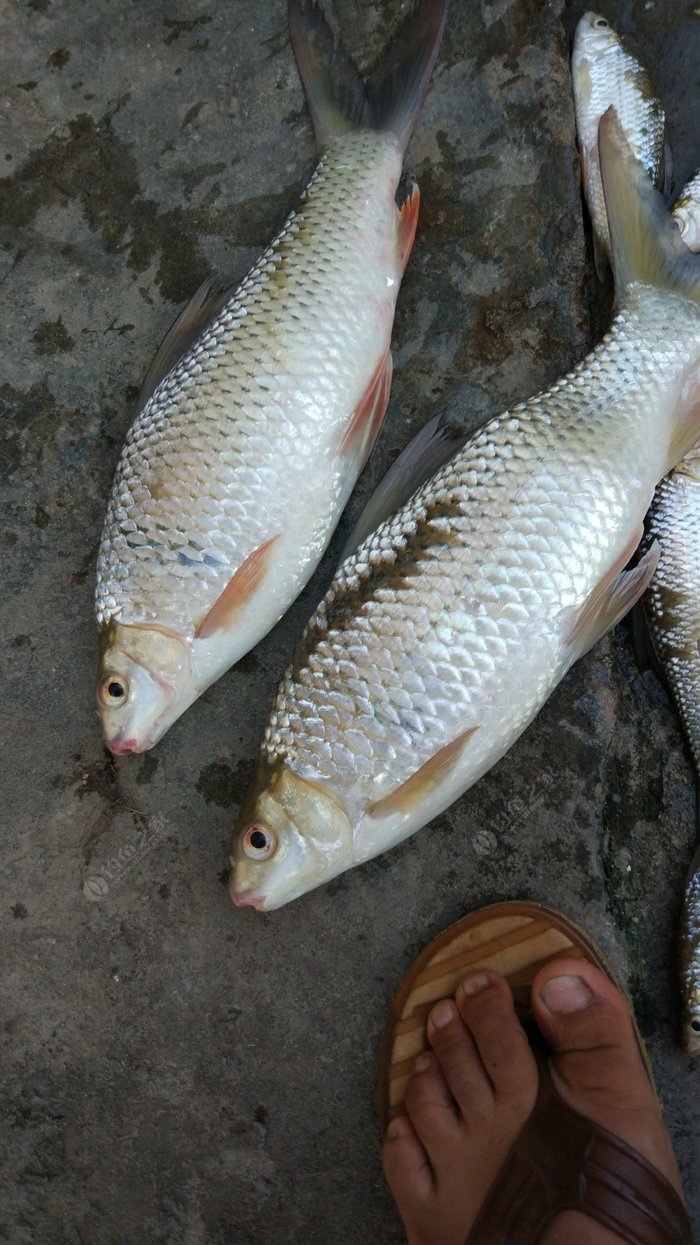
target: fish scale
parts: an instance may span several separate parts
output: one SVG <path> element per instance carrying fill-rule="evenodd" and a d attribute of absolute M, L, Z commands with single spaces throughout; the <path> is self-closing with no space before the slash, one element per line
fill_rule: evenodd
<path fill-rule="evenodd" d="M 133 423 L 118 467 L 98 559 L 97 622 L 154 620 L 190 634 L 247 554 L 285 525 L 294 493 L 311 472 L 321 477 L 319 454 L 328 459 L 368 379 L 358 375 L 357 356 L 378 359 L 377 342 L 385 341 L 398 275 L 389 247 L 395 236 L 395 210 L 390 196 L 378 194 L 379 185 L 399 176 L 400 151 L 392 135 L 362 132 L 335 139 L 320 163 L 300 205 L 214 323 L 158 387 Z M 343 484 L 336 469 L 319 499 L 319 517 L 303 535 L 311 548 L 321 539 L 329 507 L 337 507 Z M 292 466 L 285 479 L 270 463 L 270 443 Z"/>
<path fill-rule="evenodd" d="M 518 735 L 576 655 L 566 641 L 576 615 L 612 560 L 624 553 L 664 464 L 664 449 L 646 453 L 660 394 L 698 338 L 698 313 L 684 300 L 660 300 L 647 290 L 633 298 L 591 360 L 542 396 L 492 421 L 396 515 L 384 523 L 338 571 L 329 592 L 308 626 L 294 664 L 283 679 L 264 738 L 263 755 L 271 767 L 283 763 L 306 779 L 329 782 L 350 808 L 359 812 L 410 777 L 420 765 L 466 728 L 480 727 L 468 746 L 472 782 L 490 762 L 502 713 L 510 714 L 509 739 Z M 430 522 L 431 509 L 457 507 L 453 519 Z M 371 745 L 371 783 L 358 791 L 357 774 L 369 775 L 367 743 Z M 530 638 L 536 626 L 543 642 L 533 651 Z M 432 532 L 415 547 L 415 534 L 426 527 Z M 640 464 L 630 481 L 629 460 Z"/>
<path fill-rule="evenodd" d="M 700 449 L 687 455 L 680 466 L 659 485 L 647 521 L 649 539 L 658 538 L 662 545 L 662 556 L 646 597 L 645 606 L 655 649 L 676 701 L 696 768 L 700 772 Z"/>

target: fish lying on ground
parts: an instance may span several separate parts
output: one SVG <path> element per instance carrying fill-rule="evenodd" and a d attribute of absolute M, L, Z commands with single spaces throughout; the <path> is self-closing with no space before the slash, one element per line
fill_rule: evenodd
<path fill-rule="evenodd" d="M 231 846 L 231 892 L 234 903 L 273 909 L 399 842 L 437 815 L 493 765 L 524 730 L 568 668 L 623 616 L 648 585 L 656 564 L 655 547 L 632 571 L 624 569 L 640 541 L 643 519 L 658 481 L 700 437 L 700 260 L 688 254 L 647 176 L 630 151 L 612 109 L 600 124 L 600 158 L 620 303 L 610 331 L 592 354 L 546 392 L 490 421 L 395 514 L 380 525 L 339 568 L 281 683 L 263 741 L 256 777 L 238 819 Z"/>
<path fill-rule="evenodd" d="M 288 0 L 291 37 L 323 157 L 298 206 L 237 290 L 208 281 L 192 300 L 157 354 L 117 469 L 98 558 L 96 610 L 102 640 L 97 699 L 107 745 L 116 755 L 150 748 L 202 692 L 267 633 L 294 600 L 316 568 L 381 427 L 391 383 L 390 339 L 397 293 L 414 238 L 420 197 L 416 186 L 399 211 L 395 199 L 404 151 L 419 113 L 442 36 L 447 0 L 424 0 L 410 15 L 365 84 L 312 0 Z"/>
<path fill-rule="evenodd" d="M 659 562 L 644 600 L 644 610 L 653 663 L 667 684 L 676 703 L 700 779 L 700 449 L 696 448 L 659 484 L 646 520 L 646 536 L 641 548 L 659 547 Z M 582 178 L 597 247 L 609 258 L 609 238 L 605 205 L 591 188 L 601 184 L 596 149 L 586 140 L 609 104 L 622 102 L 622 115 L 633 119 L 628 137 L 651 176 L 659 179 L 663 165 L 663 112 L 642 66 L 627 52 L 609 24 L 595 14 L 586 14 L 577 27 L 573 65 L 575 107 L 583 174 Z M 684 893 L 679 932 L 682 1003 L 682 1038 L 688 1054 L 700 1054 L 700 846 L 691 864 Z M 684 243 L 692 250 L 700 248 L 700 176 L 694 175 L 670 210 Z M 611 82 L 610 58 L 616 65 L 622 63 L 625 70 Z M 637 644 L 643 643 L 637 619 Z"/>
<path fill-rule="evenodd" d="M 646 70 L 627 50 L 607 19 L 589 11 L 580 19 L 575 32 L 571 66 L 578 141 L 581 158 L 583 188 L 593 227 L 596 266 L 599 276 L 604 275 L 610 256 L 610 240 L 598 151 L 598 128 L 600 119 L 610 106 L 614 108 L 631 149 L 655 185 L 670 180 L 670 154 L 665 138 L 665 117 Z"/>

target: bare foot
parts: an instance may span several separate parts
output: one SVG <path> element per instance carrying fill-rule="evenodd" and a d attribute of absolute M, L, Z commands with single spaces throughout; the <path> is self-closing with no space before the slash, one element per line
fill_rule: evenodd
<path fill-rule="evenodd" d="M 515 1012 L 510 988 L 499 974 L 480 972 L 464 979 L 454 1001 L 446 1000 L 433 1007 L 427 1029 L 432 1052 L 420 1057 L 406 1088 L 405 1113 L 389 1125 L 383 1151 L 384 1171 L 406 1228 L 409 1245 L 462 1245 L 512 1144 L 535 1104 L 539 1076 L 535 1059 Z M 535 978 L 532 991 L 533 1012 L 539 1028 L 553 1050 L 550 1062 L 552 1079 L 564 1102 L 632 1145 L 664 1174 L 682 1196 L 680 1179 L 667 1130 L 641 1058 L 626 1003 L 613 983 L 599 970 L 585 961 L 557 959 L 548 963 Z M 578 1212 L 563 1212 L 544 1236 L 541 1245 L 619 1245 L 620 1237 Z"/>

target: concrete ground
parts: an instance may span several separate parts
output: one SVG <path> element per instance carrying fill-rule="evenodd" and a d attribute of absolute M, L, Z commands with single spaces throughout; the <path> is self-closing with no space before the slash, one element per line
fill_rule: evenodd
<path fill-rule="evenodd" d="M 424 195 L 418 237 L 401 294 L 395 329 L 395 381 L 385 430 L 323 566 L 285 621 L 187 713 L 151 753 L 115 760 L 102 747 L 94 709 L 95 630 L 92 609 L 95 556 L 110 482 L 144 371 L 179 307 L 213 266 L 241 276 L 278 228 L 314 163 L 313 139 L 287 36 L 284 0 L 63 0 L 19 0 L 3 7 L 0 221 L 2 298 L 3 649 L 2 1026 L 0 1241 L 14 1245 L 245 1245 L 398 1242 L 402 1232 L 381 1176 L 375 1097 L 378 1043 L 389 999 L 421 945 L 467 909 L 508 896 L 544 900 L 571 914 L 596 936 L 629 987 L 655 1069 L 696 1222 L 700 1223 L 697 1069 L 679 1051 L 673 931 L 694 833 L 694 779 L 674 712 L 652 672 L 639 674 L 624 625 L 575 667 L 515 748 L 455 806 L 403 846 L 270 916 L 232 909 L 225 890 L 227 842 L 274 692 L 295 638 L 328 581 L 348 528 L 376 480 L 413 431 L 443 407 L 468 428 L 546 385 L 585 353 L 605 321 L 583 228 L 568 67 L 568 40 L 577 12 L 545 0 L 453 0 L 445 43 L 406 165 Z M 700 39 L 691 0 L 600 0 L 601 8 L 652 70 L 669 114 L 679 186 L 699 161 Z M 328 8 L 359 60 L 369 63 L 403 11 L 401 0 L 337 0 Z"/>

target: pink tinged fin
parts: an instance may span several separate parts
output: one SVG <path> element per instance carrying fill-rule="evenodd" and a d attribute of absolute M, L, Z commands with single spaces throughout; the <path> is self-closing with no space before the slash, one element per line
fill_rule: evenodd
<path fill-rule="evenodd" d="M 635 567 L 629 570 L 622 569 L 633 553 L 641 536 L 641 531 L 622 556 L 592 591 L 579 614 L 566 642 L 576 650 L 577 658 L 585 654 L 605 634 L 621 620 L 641 597 L 651 582 L 660 557 L 660 546 L 656 540 Z"/>
<path fill-rule="evenodd" d="M 359 459 L 363 467 L 369 456 L 382 426 L 388 403 L 391 385 L 393 367 L 390 349 L 386 353 L 374 374 L 348 425 L 343 434 L 339 447 L 339 455 L 345 459 Z"/>
<path fill-rule="evenodd" d="M 404 200 L 399 211 L 399 221 L 397 235 L 398 256 L 402 274 L 405 270 L 414 243 L 420 208 L 420 191 L 417 184 L 413 183 L 409 196 Z"/>
<path fill-rule="evenodd" d="M 195 628 L 195 638 L 204 639 L 229 628 L 240 610 L 251 598 L 261 583 L 268 569 L 270 558 L 275 544 L 280 538 L 281 532 L 266 541 L 250 553 L 238 569 L 213 606 Z"/>
<path fill-rule="evenodd" d="M 392 793 L 371 805 L 368 809 L 368 815 L 376 819 L 387 817 L 394 814 L 408 815 L 419 805 L 447 778 L 460 756 L 463 750 L 479 727 L 468 728 L 446 745 Z"/>

